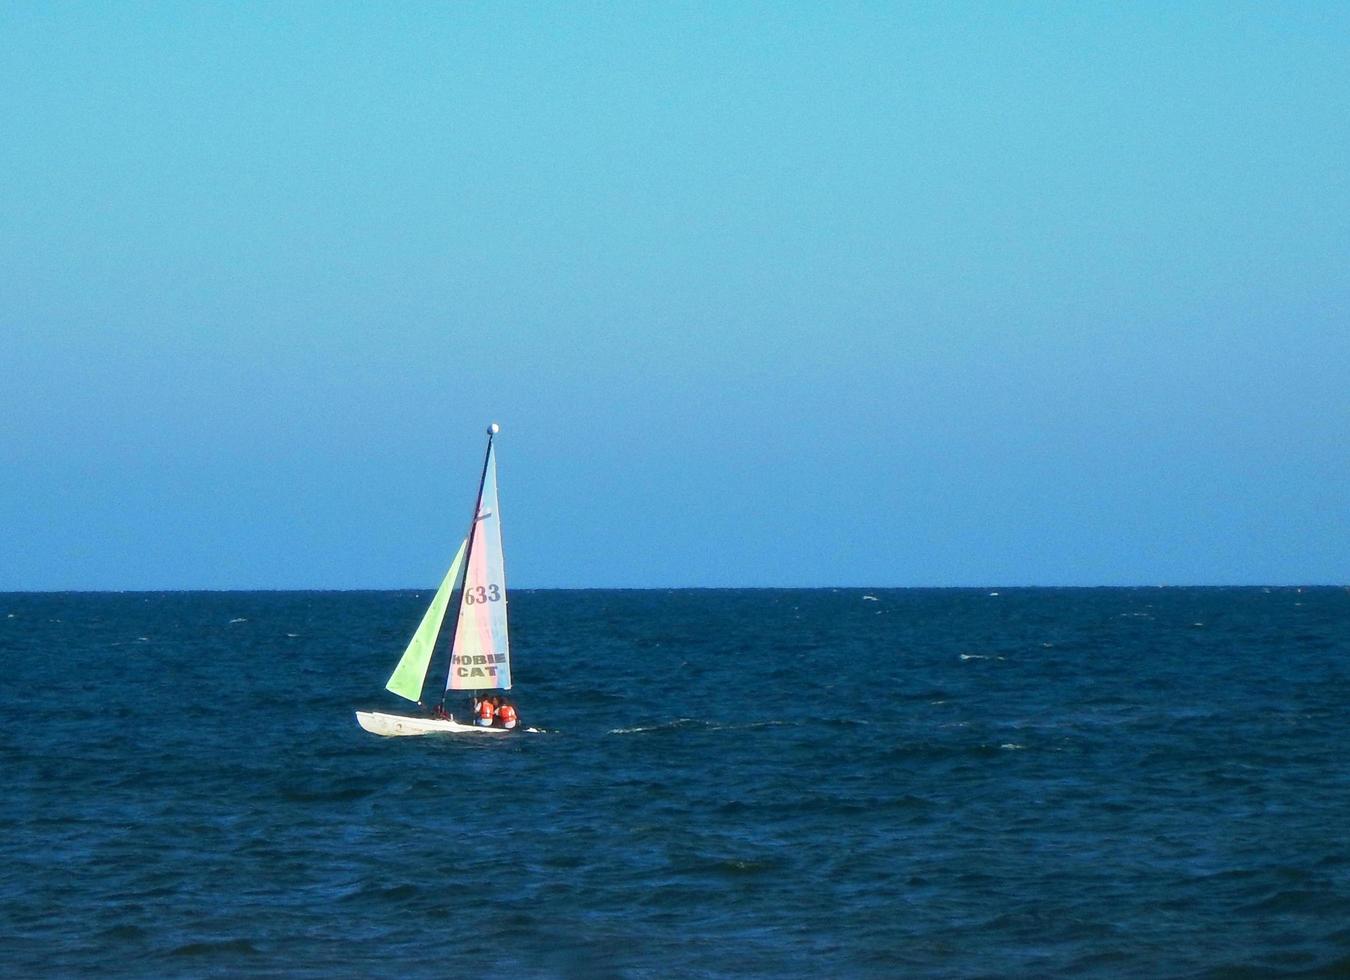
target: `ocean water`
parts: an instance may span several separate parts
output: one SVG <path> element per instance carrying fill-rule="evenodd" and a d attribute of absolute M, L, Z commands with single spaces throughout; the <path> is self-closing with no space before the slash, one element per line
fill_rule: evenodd
<path fill-rule="evenodd" d="M 6 976 L 449 977 L 1276 977 L 1350 974 L 1350 592 L 1344 589 L 1147 589 L 515 591 L 511 600 L 517 704 L 538 735 L 380 739 L 357 728 L 353 708 L 398 708 L 381 688 L 430 593 L 0 594 L 4 792 L 0 800 L 0 973 Z"/>

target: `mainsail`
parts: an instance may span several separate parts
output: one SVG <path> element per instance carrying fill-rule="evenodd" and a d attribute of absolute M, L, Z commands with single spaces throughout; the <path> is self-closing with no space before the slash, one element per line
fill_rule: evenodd
<path fill-rule="evenodd" d="M 494 449 L 490 437 L 473 527 L 470 533 L 463 588 L 446 690 L 510 689 L 511 685 L 503 556 Z"/>

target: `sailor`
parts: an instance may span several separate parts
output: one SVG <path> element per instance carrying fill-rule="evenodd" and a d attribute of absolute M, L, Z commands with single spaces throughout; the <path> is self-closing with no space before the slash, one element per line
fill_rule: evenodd
<path fill-rule="evenodd" d="M 507 701 L 503 700 L 497 710 L 497 718 L 502 728 L 511 729 L 517 726 L 517 715 L 513 706 Z"/>
<path fill-rule="evenodd" d="M 481 727 L 490 727 L 493 723 L 495 711 L 492 698 L 485 697 L 478 701 L 476 708 L 477 716 L 477 724 Z"/>

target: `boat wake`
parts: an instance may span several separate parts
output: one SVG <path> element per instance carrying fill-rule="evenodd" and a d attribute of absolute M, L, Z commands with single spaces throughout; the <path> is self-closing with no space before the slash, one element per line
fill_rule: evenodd
<path fill-rule="evenodd" d="M 611 729 L 607 734 L 622 735 L 660 733 L 687 730 L 717 731 L 728 730 L 744 730 L 787 725 L 792 723 L 786 721 L 774 720 L 734 723 L 691 718 L 679 718 L 669 722 L 640 726 Z"/>

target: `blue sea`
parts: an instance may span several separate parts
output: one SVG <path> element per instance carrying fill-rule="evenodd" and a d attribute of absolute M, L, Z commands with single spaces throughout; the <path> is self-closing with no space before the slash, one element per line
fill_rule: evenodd
<path fill-rule="evenodd" d="M 0 594 L 4 792 L 0 804 L 0 975 L 20 977 L 1225 977 L 1350 976 L 1350 592 L 1340 588 L 1227 588 L 846 590 L 513 591 L 510 602 L 516 703 L 537 734 L 380 739 L 357 728 L 354 708 L 403 709 L 382 687 L 431 594 L 412 592 Z"/>

